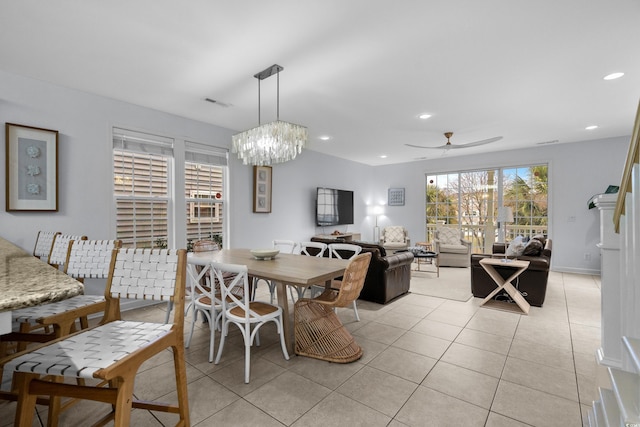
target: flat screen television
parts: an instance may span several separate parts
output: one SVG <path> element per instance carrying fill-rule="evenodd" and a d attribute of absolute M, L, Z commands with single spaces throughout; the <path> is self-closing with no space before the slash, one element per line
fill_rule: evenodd
<path fill-rule="evenodd" d="M 316 226 L 346 225 L 354 223 L 354 217 L 353 213 L 354 209 L 353 191 L 318 187 L 316 197 Z"/>

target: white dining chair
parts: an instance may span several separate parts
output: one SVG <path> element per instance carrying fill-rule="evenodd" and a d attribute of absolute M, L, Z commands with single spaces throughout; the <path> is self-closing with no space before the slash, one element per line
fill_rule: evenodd
<path fill-rule="evenodd" d="M 289 254 L 293 254 L 298 247 L 298 243 L 294 241 L 290 240 L 281 240 L 277 239 L 272 241 L 272 248 L 279 249 L 280 253 Z M 260 281 L 264 281 L 267 285 L 270 293 L 270 303 L 273 304 L 276 286 L 274 282 L 264 279 L 260 278 L 253 278 L 252 291 L 252 299 L 255 298 L 257 287 Z"/>
<path fill-rule="evenodd" d="M 307 241 L 300 243 L 300 254 L 306 256 L 323 257 L 328 248 L 327 244 L 320 242 Z M 316 293 L 316 288 L 320 294 L 324 289 L 324 287 L 319 285 L 314 285 L 306 288 L 300 287 L 296 287 L 298 295 L 298 299 L 302 298 L 307 290 L 308 290 L 312 298 Z M 292 299 L 293 301 L 293 294 Z"/>
<path fill-rule="evenodd" d="M 359 255 L 362 250 L 361 246 L 352 244 L 344 243 L 334 243 L 328 245 L 329 254 L 331 258 L 348 259 L 352 259 L 356 256 Z M 341 280 L 337 279 L 333 280 L 331 285 L 332 289 L 339 290 L 341 285 Z M 356 302 L 357 298 L 353 300 L 352 305 L 354 312 L 356 320 L 360 321 Z"/>
<path fill-rule="evenodd" d="M 245 368 L 244 383 L 250 383 L 250 359 L 251 347 L 254 341 L 259 345 L 258 337 L 259 329 L 268 322 L 275 322 L 284 358 L 289 361 L 289 356 L 286 346 L 284 337 L 282 308 L 277 305 L 259 301 L 253 301 L 244 297 L 249 295 L 249 283 L 247 266 L 230 264 L 212 263 L 212 268 L 215 275 L 215 279 L 221 290 L 222 314 L 222 328 L 221 337 L 215 364 L 220 362 L 230 324 L 235 324 L 241 331 L 243 338 L 245 350 Z M 225 276 L 232 278 L 225 280 Z"/>
<path fill-rule="evenodd" d="M 196 265 L 189 263 L 187 266 L 187 286 L 188 292 L 191 296 L 190 305 L 193 315 L 189 336 L 186 341 L 185 347 L 189 349 L 199 312 L 205 317 L 210 330 L 209 362 L 213 362 L 215 341 L 215 331 L 220 329 L 219 325 L 220 321 L 222 306 L 220 299 L 220 290 L 219 286 L 215 286 L 214 274 L 211 268 L 211 264 L 200 265 Z M 214 284 L 212 287 L 212 280 Z"/>

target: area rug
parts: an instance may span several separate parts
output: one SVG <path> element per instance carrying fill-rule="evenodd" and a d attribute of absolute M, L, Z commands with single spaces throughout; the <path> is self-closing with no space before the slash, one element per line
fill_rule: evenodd
<path fill-rule="evenodd" d="M 470 283 L 470 268 L 440 267 L 440 277 L 436 277 L 436 273 L 430 269 L 427 271 L 411 271 L 412 276 L 410 287 L 410 292 L 412 293 L 465 302 L 472 298 Z M 429 268 L 424 266 L 420 268 L 424 270 Z"/>

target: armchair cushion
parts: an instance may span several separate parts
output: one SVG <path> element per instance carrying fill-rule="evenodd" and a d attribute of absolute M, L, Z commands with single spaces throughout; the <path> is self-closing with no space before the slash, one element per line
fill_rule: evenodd
<path fill-rule="evenodd" d="M 439 246 L 439 250 L 440 252 L 451 253 L 466 254 L 470 251 L 467 245 L 459 244 L 440 244 Z"/>
<path fill-rule="evenodd" d="M 440 227 L 437 231 L 438 237 L 437 237 L 441 244 L 448 245 L 461 245 L 461 239 L 460 230 L 456 228 L 446 227 Z"/>
<path fill-rule="evenodd" d="M 405 243 L 406 239 L 406 235 L 404 227 L 400 226 L 391 226 L 384 229 L 384 234 L 383 238 L 385 243 Z"/>

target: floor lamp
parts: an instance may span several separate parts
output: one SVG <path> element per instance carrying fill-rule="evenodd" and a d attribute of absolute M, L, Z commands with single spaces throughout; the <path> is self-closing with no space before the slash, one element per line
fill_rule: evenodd
<path fill-rule="evenodd" d="M 513 212 L 511 207 L 505 207 L 503 206 L 498 208 L 498 217 L 497 219 L 499 223 L 499 227 L 503 229 L 503 233 L 502 237 L 505 244 L 505 261 L 507 258 L 506 241 L 507 231 L 506 226 L 507 228 L 507 223 L 513 223 L 514 221 Z"/>
<path fill-rule="evenodd" d="M 378 217 L 384 214 L 384 210 L 383 206 L 379 205 L 374 205 L 369 207 L 369 215 L 374 216 L 375 218 L 375 225 L 373 231 L 373 241 L 377 243 L 379 241 L 380 237 L 380 231 L 378 225 Z"/>

